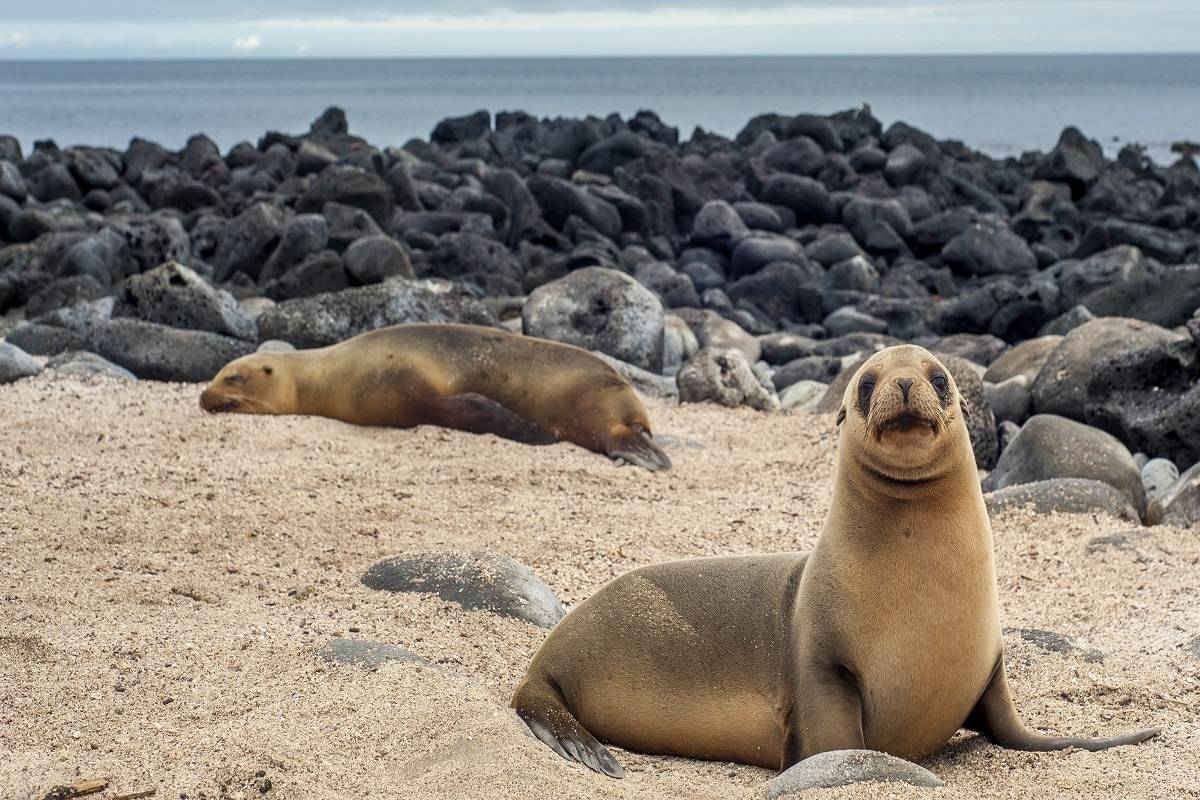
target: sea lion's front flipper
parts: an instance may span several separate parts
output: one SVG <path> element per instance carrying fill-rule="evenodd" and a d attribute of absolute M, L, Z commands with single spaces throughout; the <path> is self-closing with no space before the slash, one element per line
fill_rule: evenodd
<path fill-rule="evenodd" d="M 597 772 L 616 778 L 624 777 L 624 770 L 604 745 L 599 742 L 575 717 L 565 703 L 559 689 L 543 676 L 537 675 L 524 681 L 514 695 L 512 706 L 536 737 L 565 759 L 576 761 Z"/>
<path fill-rule="evenodd" d="M 429 402 L 430 422 L 445 427 L 475 433 L 488 433 L 526 444 L 540 445 L 553 443 L 559 440 L 548 431 L 518 415 L 502 405 L 482 395 L 473 392 L 457 395 L 435 398 Z"/>
<path fill-rule="evenodd" d="M 1020 721 L 1007 683 L 1002 659 L 964 726 L 969 729 L 977 731 L 1003 748 L 1028 751 L 1044 751 L 1063 750 L 1071 747 L 1094 751 L 1139 743 L 1159 735 L 1159 729 L 1151 728 L 1117 737 L 1097 739 L 1066 737 L 1050 737 L 1028 731 Z"/>
<path fill-rule="evenodd" d="M 620 458 L 637 466 L 653 471 L 670 469 L 672 464 L 668 455 L 653 442 L 650 432 L 640 425 L 623 426 L 611 436 L 605 447 L 606 454 L 615 459 Z"/>

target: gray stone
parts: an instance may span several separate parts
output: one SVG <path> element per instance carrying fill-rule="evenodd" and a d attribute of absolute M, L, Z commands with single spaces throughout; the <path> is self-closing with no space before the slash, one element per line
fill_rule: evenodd
<path fill-rule="evenodd" d="M 728 407 L 748 406 L 761 411 L 775 411 L 780 407 L 779 399 L 769 384 L 761 381 L 741 351 L 733 349 L 721 350 L 706 348 L 699 352 L 683 366 L 677 377 L 681 402 L 715 402 Z"/>
<path fill-rule="evenodd" d="M 1140 523 L 1140 517 L 1125 495 L 1115 488 L 1100 481 L 1081 478 L 1053 478 L 1014 485 L 986 493 L 984 497 L 989 514 L 995 515 L 1007 510 L 1017 508 L 1030 508 L 1038 513 L 1081 513 L 1094 514 L 1101 513 L 1134 523 Z"/>
<path fill-rule="evenodd" d="M 698 339 L 684 320 L 674 314 L 665 314 L 664 319 L 664 355 L 663 372 L 667 375 L 675 375 L 682 364 L 692 357 L 700 348 Z"/>
<path fill-rule="evenodd" d="M 862 332 L 869 333 L 886 333 L 889 325 L 883 320 L 848 306 L 844 306 L 835 310 L 825 318 L 822 324 L 829 332 L 832 337 L 837 337 L 852 333 Z"/>
<path fill-rule="evenodd" d="M 506 556 L 481 551 L 467 552 L 432 552 L 397 556 L 378 562 L 367 571 L 362 580 L 368 588 L 396 592 L 433 593 L 468 610 L 482 610 L 526 621 L 544 628 L 552 628 L 566 613 L 552 591 L 533 574 L 529 568 Z"/>
<path fill-rule="evenodd" d="M 284 214 L 276 207 L 264 202 L 259 202 L 251 206 L 229 222 L 225 229 L 214 258 L 215 276 L 216 281 L 225 281 L 239 271 L 254 279 L 258 278 L 271 251 L 276 248 L 284 227 Z M 161 259 L 158 263 L 172 259 Z"/>
<path fill-rule="evenodd" d="M 531 293 L 522 310 L 523 329 L 525 334 L 576 345 L 589 350 L 597 350 L 652 372 L 662 372 L 663 362 L 664 316 L 662 304 L 655 294 L 624 273 L 604 267 L 588 267 L 541 286 Z"/>
<path fill-rule="evenodd" d="M 620 373 L 639 393 L 675 402 L 679 401 L 679 392 L 676 379 L 670 376 L 657 374 L 620 360 L 599 351 L 592 351 L 592 355 L 606 362 Z"/>
<path fill-rule="evenodd" d="M 736 209 L 724 200 L 710 200 L 703 205 L 693 220 L 691 241 L 694 245 L 728 249 L 735 243 L 749 234 L 749 230 Z"/>
<path fill-rule="evenodd" d="M 826 384 L 836 378 L 842 367 L 842 361 L 839 357 L 827 356 L 806 356 L 791 361 L 784 365 L 775 369 L 772 375 L 772 384 L 777 392 L 781 392 L 799 381 L 817 381 Z"/>
<path fill-rule="evenodd" d="M 175 262 L 169 262 L 150 271 L 127 278 L 119 287 L 113 313 L 113 317 L 131 317 L 183 329 L 207 331 L 250 341 L 258 340 L 257 324 L 243 312 L 238 303 L 229 293 L 211 285 L 191 269 Z"/>
<path fill-rule="evenodd" d="M 1057 415 L 1039 414 L 1030 418 L 1022 428 L 1020 433 L 1001 456 L 995 468 L 983 483 L 984 492 L 1054 478 L 1082 478 L 1101 481 L 1119 490 L 1129 503 L 1140 513 L 1145 510 L 1146 504 L 1140 473 L 1129 450 L 1116 438 L 1105 432 Z"/>
<path fill-rule="evenodd" d="M 1100 650 L 1080 645 L 1071 637 L 1053 631 L 1031 628 L 1005 628 L 1004 633 L 1018 635 L 1022 639 L 1046 651 L 1066 655 L 1076 653 L 1080 654 L 1085 662 L 1092 663 L 1098 663 L 1104 661 L 1104 654 Z"/>
<path fill-rule="evenodd" d="M 408 250 L 405 246 L 388 236 L 367 236 L 357 240 L 347 248 L 343 256 L 343 262 L 346 270 L 360 286 L 377 283 L 389 277 L 415 278 Z"/>
<path fill-rule="evenodd" d="M 1045 362 L 1062 341 L 1062 336 L 1044 335 L 1037 338 L 1023 341 L 1000 355 L 990 363 L 983 377 L 984 381 L 995 384 L 1001 383 L 1018 376 L 1024 376 L 1030 384 L 1037 376 Z"/>
<path fill-rule="evenodd" d="M 133 381 L 137 379 L 133 373 L 93 353 L 85 351 L 76 351 L 59 354 L 49 359 L 46 365 L 47 370 L 51 370 L 56 374 L 88 379 L 98 377 L 129 381 Z"/>
<path fill-rule="evenodd" d="M 1011 443 L 1020 432 L 1020 425 L 1008 420 L 999 421 L 997 428 L 1000 452 L 1002 453 Z"/>
<path fill-rule="evenodd" d="M 1168 330 L 1142 321 L 1117 317 L 1105 317 L 1087 323 L 1069 332 L 1047 358 L 1032 387 L 1034 413 L 1058 414 L 1078 419 L 1084 419 L 1088 385 L 1094 363 L 1102 358 L 1176 340 L 1180 337 Z"/>
<path fill-rule="evenodd" d="M 757 339 L 734 321 L 726 319 L 712 310 L 678 309 L 675 314 L 686 323 L 697 339 L 699 349 L 707 348 L 716 350 L 733 349 L 739 350 L 750 364 L 756 363 L 762 356 L 762 347 Z"/>
<path fill-rule="evenodd" d="M 323 347 L 380 327 L 405 323 L 440 323 L 451 322 L 494 326 L 496 319 L 483 303 L 460 293 L 454 285 L 439 281 L 410 281 L 394 277 L 379 284 L 285 301 L 264 311 L 258 320 L 261 339 L 280 339 L 302 348 Z"/>
<path fill-rule="evenodd" d="M 1141 477 L 1148 501 L 1152 501 L 1180 478 L 1179 468 L 1170 460 L 1165 458 L 1156 458 L 1147 461 L 1141 468 Z"/>
<path fill-rule="evenodd" d="M 831 788 L 867 782 L 899 783 L 932 788 L 943 786 L 943 782 L 925 768 L 891 755 L 871 750 L 838 750 L 819 753 L 799 762 L 766 783 L 766 798 L 770 800 L 796 795 L 810 789 Z"/>
<path fill-rule="evenodd" d="M 87 349 L 127 369 L 140 378 L 165 381 L 190 382 L 207 382 L 228 362 L 254 351 L 254 343 L 206 331 L 184 330 L 133 318 L 115 318 L 95 323 L 86 334 Z"/>
<path fill-rule="evenodd" d="M 380 225 L 388 225 L 391 219 L 394 201 L 392 191 L 382 178 L 371 172 L 348 164 L 334 164 L 323 169 L 297 203 L 297 210 L 303 212 L 320 212 L 330 202 L 350 206 L 365 211 Z"/>
<path fill-rule="evenodd" d="M 986 399 L 983 383 L 979 375 L 979 367 L 973 362 L 958 356 L 943 354 L 938 357 L 951 374 L 968 411 L 966 423 L 977 466 L 981 469 L 990 469 L 996 464 L 999 450 L 995 416 Z"/>
<path fill-rule="evenodd" d="M 928 348 L 933 353 L 959 356 L 986 367 L 993 363 L 1010 349 L 1008 344 L 998 337 L 988 334 L 957 333 L 940 338 Z"/>
<path fill-rule="evenodd" d="M 367 640 L 339 638 L 333 638 L 317 652 L 317 656 L 324 661 L 337 664 L 373 668 L 377 668 L 391 662 L 429 664 L 426 660 L 404 647 Z"/>
<path fill-rule="evenodd" d="M 326 248 L 329 238 L 328 226 L 324 217 L 319 214 L 300 214 L 288 219 L 280 231 L 278 243 L 258 274 L 258 283 L 262 285 L 283 275 L 306 258 L 320 252 Z"/>
<path fill-rule="evenodd" d="M 1015 274 L 1031 273 L 1037 270 L 1037 260 L 1025 240 L 1010 230 L 1006 222 L 986 216 L 970 226 L 962 233 L 947 243 L 942 252 L 943 259 L 949 265 L 968 275 Z"/>
<path fill-rule="evenodd" d="M 1200 462 L 1187 470 L 1173 483 L 1158 495 L 1152 499 L 1146 515 L 1147 523 L 1152 525 L 1167 524 L 1183 527 L 1188 527 L 1200 523 Z"/>
<path fill-rule="evenodd" d="M 23 378 L 35 376 L 42 371 L 42 367 L 33 357 L 10 342 L 0 340 L 0 384 L 10 383 Z"/>
<path fill-rule="evenodd" d="M 297 349 L 293 345 L 287 342 L 279 340 L 272 339 L 261 342 L 256 349 L 256 352 L 293 352 Z"/>
<path fill-rule="evenodd" d="M 984 392 L 988 405 L 998 421 L 1009 421 L 1019 424 L 1023 423 L 1030 415 L 1032 400 L 1029 378 L 1024 375 L 1017 375 L 999 383 L 984 383 Z"/>
<path fill-rule="evenodd" d="M 805 412 L 813 411 L 827 389 L 827 384 L 811 380 L 801 380 L 790 385 L 779 394 L 781 408 Z"/>
<path fill-rule="evenodd" d="M 1055 318 L 1046 323 L 1039 331 L 1039 337 L 1053 336 L 1063 336 L 1078 327 L 1097 318 L 1088 308 L 1082 305 L 1075 305 Z"/>
<path fill-rule="evenodd" d="M 37 323 L 19 323 L 6 334 L 7 341 L 32 355 L 50 356 L 69 351 L 86 348 L 86 340 L 83 335 L 76 331 L 54 326 Z"/>

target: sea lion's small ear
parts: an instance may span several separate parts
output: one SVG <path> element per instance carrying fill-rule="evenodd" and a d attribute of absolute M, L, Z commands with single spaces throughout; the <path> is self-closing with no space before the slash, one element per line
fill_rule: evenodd
<path fill-rule="evenodd" d="M 836 420 L 836 426 L 840 426 L 844 421 L 846 417 L 846 411 L 844 406 L 839 409 L 839 411 Z"/>
<path fill-rule="evenodd" d="M 969 420 L 971 416 L 967 405 L 965 402 L 965 398 L 960 397 L 959 404 L 964 420 Z"/>

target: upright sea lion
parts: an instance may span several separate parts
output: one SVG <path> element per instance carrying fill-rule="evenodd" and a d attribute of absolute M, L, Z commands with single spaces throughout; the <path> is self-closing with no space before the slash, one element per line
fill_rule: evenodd
<path fill-rule="evenodd" d="M 624 773 L 601 741 L 638 751 L 749 763 L 780 770 L 821 751 L 868 748 L 915 760 L 940 748 L 961 726 L 977 730 L 1003 747 L 1026 750 L 1099 749 L 1139 742 L 1156 734 L 1152 729 L 1113 739 L 1055 738 L 1028 732 L 1017 716 L 1004 671 L 991 533 L 964 418 L 966 408 L 950 373 L 932 354 L 917 346 L 898 346 L 878 352 L 860 368 L 846 390 L 837 422 L 841 427 L 832 505 L 822 533 L 812 552 L 685 560 L 637 569 L 609 583 L 565 617 L 546 639 L 515 693 L 512 704 L 536 736 L 561 755 L 612 776 Z"/>
<path fill-rule="evenodd" d="M 452 324 L 412 324 L 381 328 L 324 348 L 291 352 L 262 352 L 242 357 L 225 366 L 201 395 L 200 404 L 206 411 L 269 414 L 303 414 L 329 417 L 352 423 L 405 428 L 427 423 L 477 433 L 492 433 L 526 443 L 543 444 L 564 440 L 652 470 L 670 468 L 670 459 L 653 441 L 647 411 L 630 384 L 608 364 L 581 348 L 484 327 Z"/>

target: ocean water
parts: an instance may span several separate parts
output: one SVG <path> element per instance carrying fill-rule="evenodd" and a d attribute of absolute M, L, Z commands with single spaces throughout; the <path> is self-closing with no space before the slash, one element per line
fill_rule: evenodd
<path fill-rule="evenodd" d="M 223 150 L 241 140 L 255 141 L 267 129 L 301 133 L 326 106 L 339 105 L 346 109 L 352 131 L 379 145 L 400 144 L 413 137 L 427 137 L 438 119 L 477 110 L 524 110 L 539 116 L 629 115 L 644 107 L 655 111 L 686 138 L 696 125 L 732 137 L 752 115 L 767 111 L 828 113 L 867 102 L 885 125 L 901 119 L 943 138 L 955 138 L 996 157 L 1052 148 L 1063 126 L 1075 125 L 1102 144 L 1110 157 L 1126 142 L 1142 143 L 1157 162 L 1171 163 L 1170 143 L 1183 139 L 1200 140 L 1200 54 L 1147 55 L 645 58 L 450 59 L 0 62 L 0 132 L 16 135 L 27 151 L 35 139 L 52 138 L 60 144 L 126 145 L 135 134 L 179 149 L 193 132 L 207 132 Z"/>

